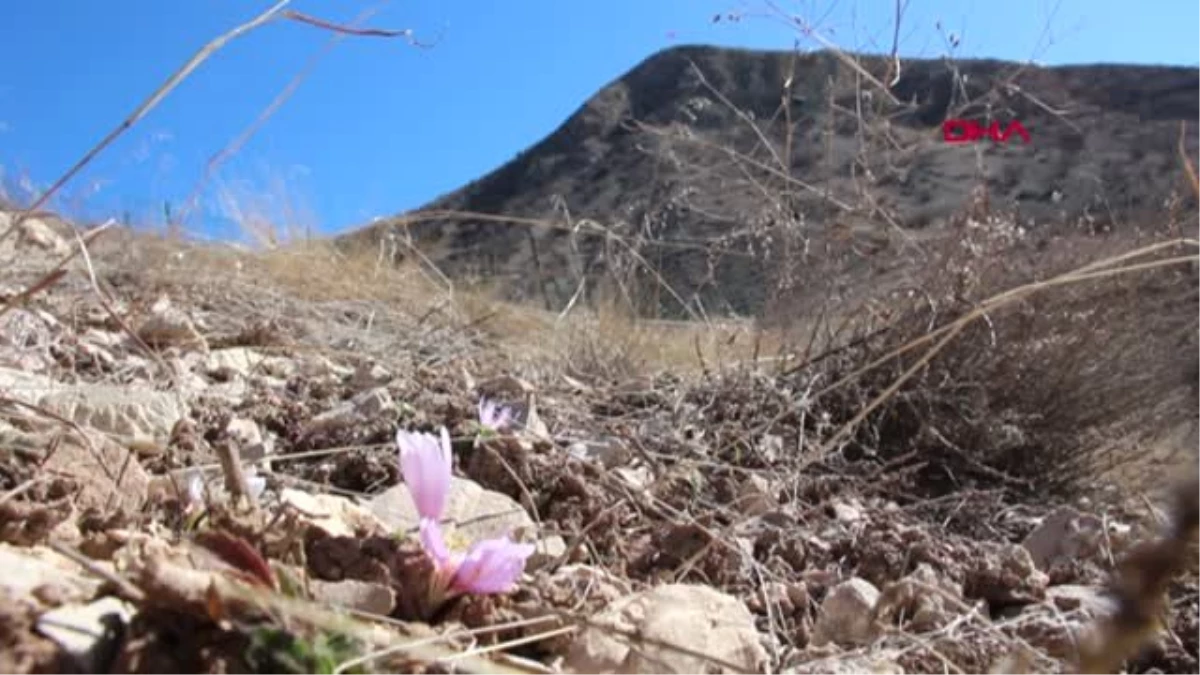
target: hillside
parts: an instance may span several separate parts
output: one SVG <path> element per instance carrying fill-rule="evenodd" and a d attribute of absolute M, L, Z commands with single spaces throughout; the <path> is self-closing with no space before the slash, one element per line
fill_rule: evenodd
<path fill-rule="evenodd" d="M 1194 128 L 1179 142 L 1179 119 L 1196 117 L 1196 70 L 1103 66 L 1041 70 L 982 63 L 907 63 L 892 89 L 855 94 L 853 69 L 831 58 L 683 48 L 654 57 L 606 89 L 554 134 L 507 166 L 426 208 L 336 241 L 302 240 L 256 250 L 119 225 L 74 223 L 54 212 L 1 209 L 0 276 L 0 671 L 147 673 L 770 673 L 1197 672 L 1200 662 L 1200 571 L 1197 566 L 1200 331 Z M 1033 135 L 1029 145 L 945 147 L 937 126 L 955 104 L 953 81 L 972 95 L 1005 89 L 992 108 L 1022 121 Z M 793 139 L 778 134 L 778 81 L 791 68 Z M 642 312 L 670 316 L 757 311 L 756 320 L 656 320 L 622 310 L 623 299 Z M 451 221 L 449 208 L 499 213 Z M 868 60 L 859 77 L 882 77 L 884 64 Z M 778 143 L 786 170 L 774 170 L 768 146 Z M 398 236 L 406 226 L 425 259 Z M 981 117 L 979 102 L 951 116 Z"/>
<path fill-rule="evenodd" d="M 895 379 L 920 356 L 910 354 L 854 380 L 843 376 L 929 331 L 922 303 L 908 303 L 884 340 L 855 341 L 791 368 L 737 358 L 731 343 L 700 322 L 623 322 L 585 311 L 504 332 L 494 316 L 516 310 L 461 290 L 451 295 L 417 275 L 313 245 L 261 253 L 176 241 L 112 227 L 91 228 L 86 260 L 63 238 L 65 222 L 42 213 L 0 250 L 0 564 L 0 670 L 7 672 L 470 672 L 535 674 L 585 672 L 1197 672 L 1195 369 L 1178 363 L 1196 353 L 1195 297 L 1177 263 L 1151 271 L 1155 256 L 1126 257 L 1127 272 L 989 311 L 906 384 Z M 460 555 L 470 541 L 474 558 L 450 563 L 416 523 L 432 483 L 449 485 L 443 516 Z M 651 347 L 678 343 L 699 368 L 639 354 L 638 338 Z M 444 457 L 440 473 L 414 469 L 410 454 Z M 479 405 L 482 396 L 511 408 L 498 418 Z M 1184 293 L 1192 314 L 1171 312 Z M 447 447 L 422 432 L 448 431 Z M 935 304 L 954 303 L 929 283 Z M 1134 469 L 1147 480 L 1129 491 Z"/>
<path fill-rule="evenodd" d="M 629 267 L 653 267 L 677 294 L 710 313 L 758 314 L 795 275 L 830 281 L 850 294 L 884 276 L 895 279 L 910 264 L 921 264 L 925 243 L 942 236 L 971 204 L 975 186 L 986 183 L 989 209 L 1011 215 L 1037 241 L 1080 229 L 1094 233 L 1162 225 L 1169 210 L 1186 219 L 1196 212 L 1196 200 L 1181 189 L 1177 149 L 1181 122 L 1188 122 L 1185 145 L 1195 155 L 1199 72 L 1195 68 L 1101 65 L 1043 68 L 996 61 L 908 60 L 888 91 L 874 86 L 834 54 L 751 51 L 681 46 L 654 55 L 598 92 L 552 134 L 498 169 L 412 213 L 381 221 L 343 238 L 343 242 L 376 242 L 382 233 L 408 230 L 414 243 L 452 278 L 488 280 L 509 298 L 530 299 L 557 310 L 577 291 L 581 274 L 594 281 L 620 276 L 645 292 L 643 312 L 678 317 L 685 312 L 656 281 L 631 277 Z M 946 118 L 1017 120 L 1028 130 L 1032 142 L 946 144 L 940 126 Z M 446 216 L 444 210 L 546 220 L 542 225 Z M 887 59 L 857 56 L 864 70 L 879 80 L 889 73 Z M 802 242 L 806 255 L 782 254 L 784 238 Z"/>

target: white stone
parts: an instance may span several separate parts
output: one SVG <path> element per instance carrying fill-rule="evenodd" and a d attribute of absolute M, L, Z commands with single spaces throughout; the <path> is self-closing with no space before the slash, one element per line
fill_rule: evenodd
<path fill-rule="evenodd" d="M 880 594 L 878 589 L 868 581 L 855 577 L 843 582 L 830 590 L 821 604 L 819 614 L 813 629 L 811 643 L 815 648 L 832 642 L 841 646 L 852 646 L 869 642 L 875 635 L 876 631 L 872 621 L 872 612 Z"/>
<path fill-rule="evenodd" d="M 442 519 L 454 523 L 457 533 L 471 540 L 496 537 L 508 534 L 518 538 L 521 531 L 533 536 L 536 525 L 521 505 L 507 495 L 485 489 L 476 483 L 467 479 L 452 477 Z M 402 531 L 415 529 L 419 523 L 419 517 L 407 486 L 399 483 L 375 497 L 369 503 L 369 509 L 393 530 Z"/>
<path fill-rule="evenodd" d="M 762 672 L 767 658 L 751 613 L 740 600 L 707 586 L 683 584 L 668 584 L 617 600 L 592 620 L 592 625 L 584 628 L 573 641 L 564 663 L 568 671 L 576 672 L 657 673 L 693 673 Z M 666 645 L 676 645 L 684 650 L 672 649 Z"/>

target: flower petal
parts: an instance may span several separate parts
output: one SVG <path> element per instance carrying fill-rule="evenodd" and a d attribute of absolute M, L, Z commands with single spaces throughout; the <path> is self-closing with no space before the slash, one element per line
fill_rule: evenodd
<path fill-rule="evenodd" d="M 439 568 L 444 568 L 455 562 L 454 558 L 446 545 L 443 533 L 440 526 L 436 520 L 423 518 L 420 523 L 419 534 L 423 546 L 433 559 Z"/>
<path fill-rule="evenodd" d="M 452 455 L 451 440 L 447 429 L 444 426 L 440 428 L 440 449 L 443 462 L 445 466 L 446 481 L 448 484 L 450 476 L 452 463 Z"/>
<path fill-rule="evenodd" d="M 513 419 L 513 412 L 511 408 L 489 400 L 485 398 L 481 398 L 479 402 L 479 421 L 481 426 L 492 431 L 504 431 L 511 423 Z"/>
<path fill-rule="evenodd" d="M 255 500 L 261 499 L 266 487 L 266 477 L 258 475 L 257 468 L 255 465 L 250 465 L 243 470 L 250 493 L 249 496 Z"/>
<path fill-rule="evenodd" d="M 443 426 L 440 438 L 430 434 L 397 431 L 396 441 L 400 451 L 400 461 L 402 473 L 420 517 L 436 520 L 441 517 L 449 488 L 452 461 L 448 433 Z"/>
<path fill-rule="evenodd" d="M 198 469 L 190 469 L 184 474 L 186 477 L 186 488 L 185 495 L 188 503 L 198 505 L 203 503 L 206 490 L 202 471 Z"/>
<path fill-rule="evenodd" d="M 516 544 L 506 537 L 498 539 L 483 540 L 475 543 L 459 563 L 452 582 L 455 591 L 485 594 L 503 593 L 509 591 L 523 572 L 526 560 L 536 550 L 532 544 Z"/>

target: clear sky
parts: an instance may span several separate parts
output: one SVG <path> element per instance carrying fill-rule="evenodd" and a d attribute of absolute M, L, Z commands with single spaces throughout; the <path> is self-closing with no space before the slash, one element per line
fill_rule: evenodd
<path fill-rule="evenodd" d="M 189 226 L 210 236 L 235 237 L 229 218 L 265 215 L 328 234 L 418 206 L 497 167 L 556 128 L 593 93 L 654 52 L 679 43 L 788 49 L 799 36 L 794 29 L 764 15 L 768 5 L 756 0 L 406 0 L 292 0 L 292 9 L 344 23 L 368 9 L 378 7 L 370 26 L 407 29 L 433 46 L 418 49 L 396 39 L 348 37 L 326 53 L 294 95 L 209 183 Z M 0 33 L 0 182 L 11 193 L 47 185 L 118 123 L 203 44 L 268 7 L 269 0 L 8 0 Z M 162 222 L 163 203 L 182 204 L 204 173 L 207 160 L 238 136 L 332 36 L 313 27 L 282 21 L 251 32 L 226 46 L 70 184 L 56 208 L 97 218 L 128 213 L 136 220 Z M 1137 3 L 1100 0 L 907 0 L 901 35 L 901 54 L 912 58 L 947 55 L 946 33 L 961 39 L 956 54 L 1048 63 L 1130 62 L 1197 66 L 1200 55 L 1200 2 L 1171 0 Z M 892 0 L 778 0 L 778 9 L 806 17 L 822 34 L 848 50 L 887 51 L 891 40 Z M 714 14 L 747 13 L 739 22 L 712 22 Z"/>

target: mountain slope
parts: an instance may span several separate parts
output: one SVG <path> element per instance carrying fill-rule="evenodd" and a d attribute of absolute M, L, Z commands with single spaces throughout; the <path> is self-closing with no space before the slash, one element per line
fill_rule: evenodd
<path fill-rule="evenodd" d="M 987 184 L 987 206 L 1042 238 L 1081 228 L 1093 233 L 1157 223 L 1173 209 L 1178 216 L 1195 214 L 1195 199 L 1182 190 L 1177 149 L 1181 122 L 1191 122 L 1184 139 L 1189 154 L 1197 152 L 1198 72 L 1196 68 L 1102 65 L 1041 68 L 997 61 L 906 60 L 889 90 L 871 85 L 865 74 L 882 81 L 890 72 L 887 59 L 855 56 L 861 71 L 831 52 L 800 54 L 681 46 L 654 55 L 596 94 L 554 132 L 507 164 L 414 212 L 383 220 L 343 238 L 344 242 L 373 243 L 390 232 L 403 232 L 451 277 L 488 279 L 509 297 L 536 300 L 557 310 L 577 291 L 584 275 L 589 298 L 600 288 L 635 296 L 651 314 L 681 315 L 687 302 L 693 311 L 756 313 L 789 278 L 834 279 L 847 289 L 896 272 L 900 252 L 916 250 L 945 234 L 969 205 L 980 206 L 976 185 Z M 946 144 L 941 125 L 946 118 L 1021 122 L 1031 142 Z M 447 216 L 445 210 L 547 220 L 539 225 Z"/>

